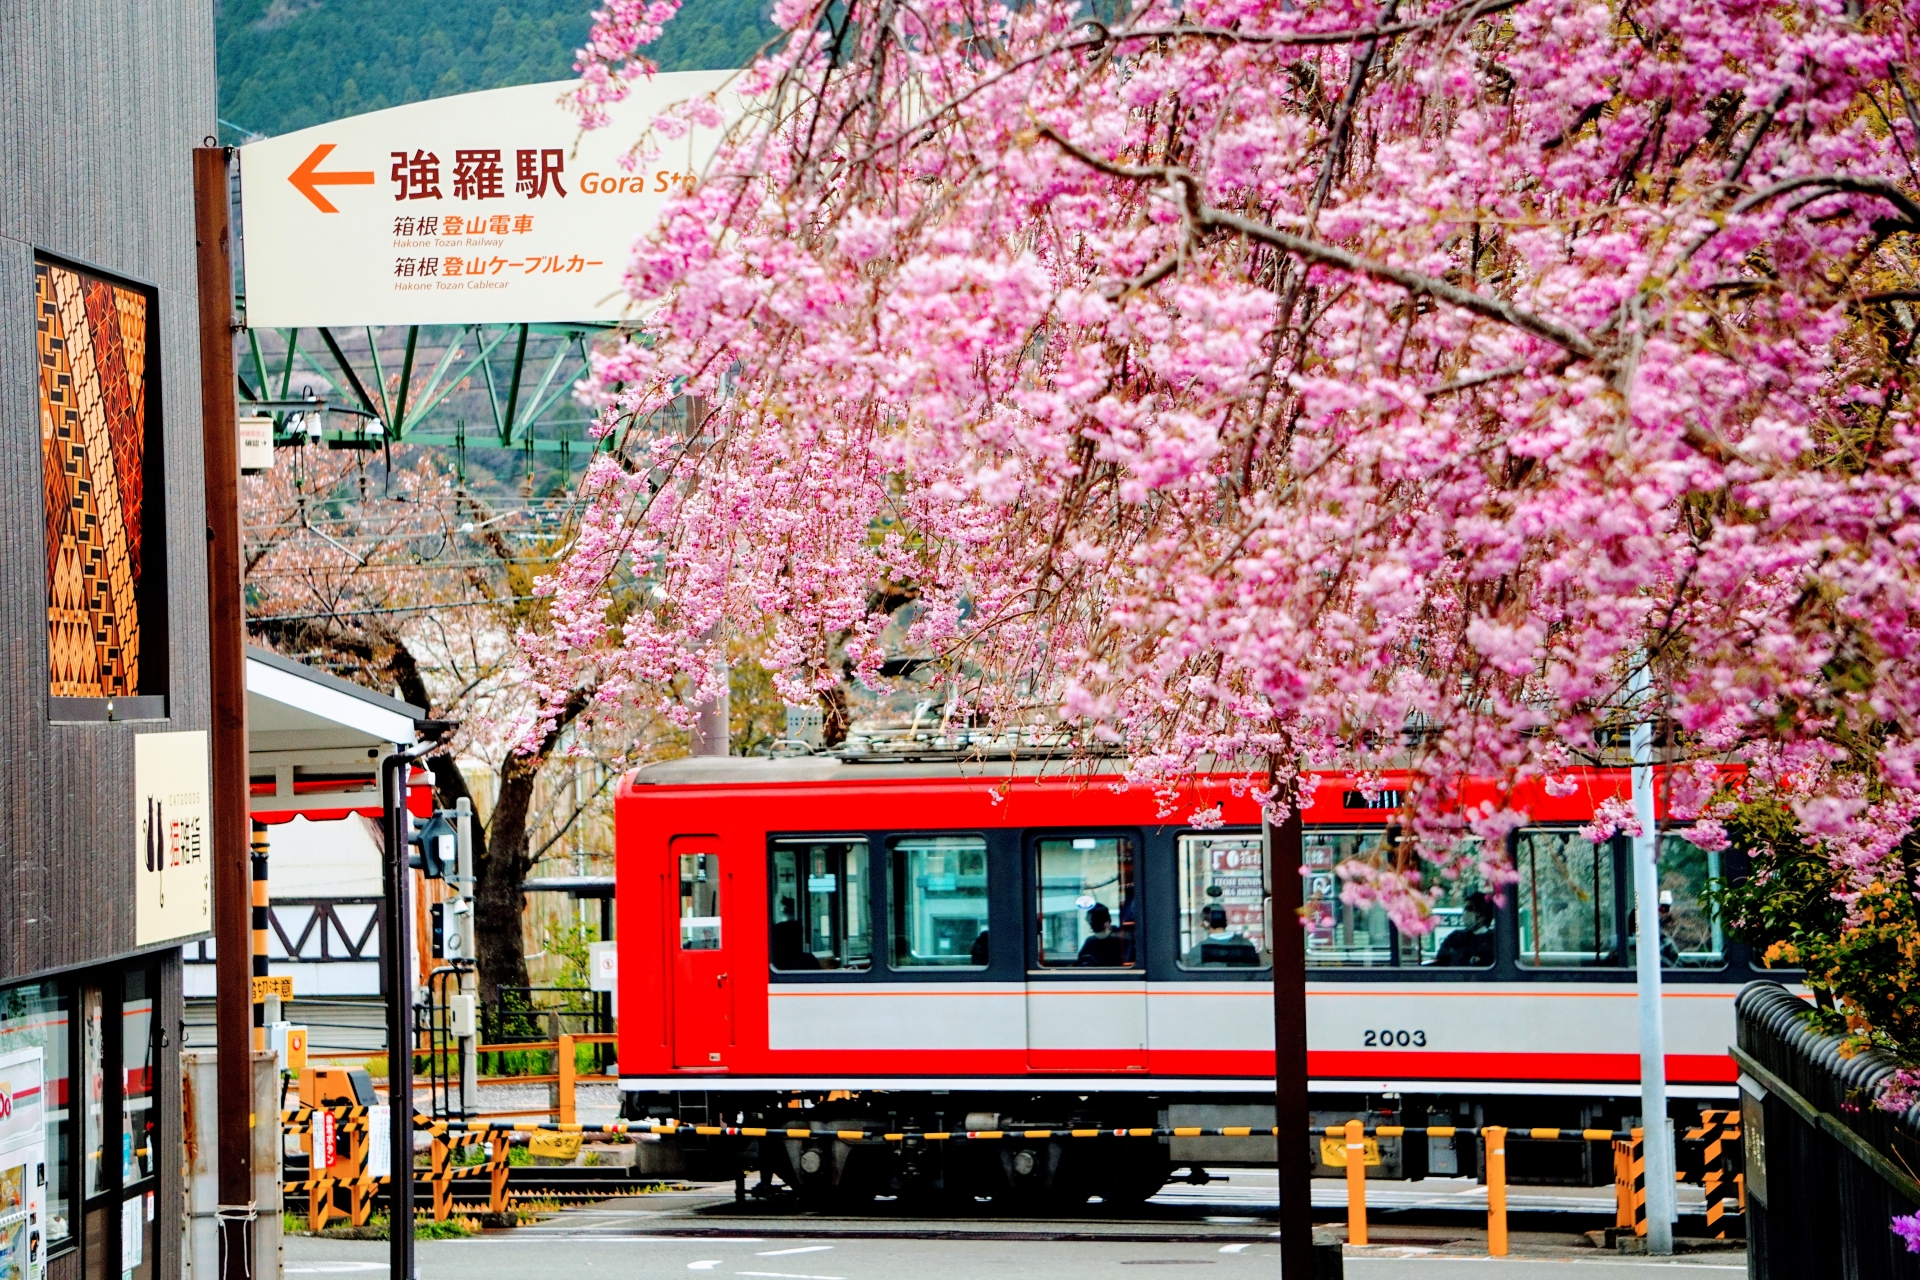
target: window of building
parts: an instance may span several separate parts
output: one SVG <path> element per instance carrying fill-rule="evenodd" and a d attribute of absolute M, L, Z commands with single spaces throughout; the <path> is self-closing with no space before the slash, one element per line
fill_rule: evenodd
<path fill-rule="evenodd" d="M 889 841 L 892 861 L 892 966 L 896 968 L 952 966 L 986 966 L 989 962 L 989 902 L 986 839 L 973 835 L 923 835 L 898 837 Z"/>
<path fill-rule="evenodd" d="M 702 853 L 679 855 L 680 945 L 682 950 L 719 950 L 721 945 L 718 854 Z"/>
<path fill-rule="evenodd" d="M 104 992 L 97 986 L 82 987 L 80 998 L 82 1049 L 82 1098 L 84 1135 L 83 1139 L 85 1196 L 90 1199 L 106 1191 L 112 1184 L 111 1172 L 104 1160 L 105 1108 L 107 1091 L 106 1068 L 106 1010 Z"/>
<path fill-rule="evenodd" d="M 1188 969 L 1264 967 L 1272 962 L 1267 952 L 1263 838 L 1257 833 L 1198 833 L 1179 836 L 1177 843 L 1180 903 L 1180 964 Z"/>
<path fill-rule="evenodd" d="M 147 969 L 134 969 L 123 976 L 120 1021 L 120 1124 L 119 1128 L 120 1186 L 120 1260 L 123 1280 L 151 1280 L 155 1269 L 153 1196 L 159 1134 L 155 1092 L 155 1047 L 154 1043 L 156 975 Z"/>
<path fill-rule="evenodd" d="M 871 900 L 868 844 L 860 838 L 775 840 L 771 850 L 773 913 L 771 956 L 773 968 L 786 971 L 867 969 L 872 961 Z"/>
<path fill-rule="evenodd" d="M 35 265 L 44 498 L 49 688 L 56 718 L 128 718 L 165 716 L 164 557 L 146 555 L 147 547 L 160 545 L 158 417 L 151 411 L 150 293 L 59 264 L 43 261 Z"/>
<path fill-rule="evenodd" d="M 50 981 L 0 990 L 0 1057 L 22 1049 L 39 1048 L 44 1052 L 43 1111 L 45 1128 L 46 1228 L 48 1249 L 57 1249 L 71 1239 L 71 1201 L 70 1054 L 71 1022 L 69 989 L 62 984 Z"/>
<path fill-rule="evenodd" d="M 1047 838 L 1036 841 L 1040 964 L 1051 967 L 1135 968 L 1138 963 L 1137 903 L 1134 842 L 1125 836 Z"/>
<path fill-rule="evenodd" d="M 1616 900 L 1615 856 L 1610 842 L 1590 842 L 1575 830 L 1535 828 L 1518 833 L 1516 848 L 1520 964 L 1541 967 L 1608 967 L 1623 964 Z"/>

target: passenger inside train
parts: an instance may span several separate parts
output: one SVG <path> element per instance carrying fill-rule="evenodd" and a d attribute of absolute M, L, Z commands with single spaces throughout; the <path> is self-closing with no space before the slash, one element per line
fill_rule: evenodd
<path fill-rule="evenodd" d="M 1078 965 L 1092 967 L 1123 967 L 1132 963 L 1131 943 L 1124 934 L 1112 928 L 1111 912 L 1105 905 L 1097 903 L 1088 910 L 1087 923 L 1090 933 L 1080 947 Z"/>
<path fill-rule="evenodd" d="M 1468 894 L 1463 905 L 1463 925 L 1447 934 L 1431 964 L 1439 966 L 1492 966 L 1496 958 L 1495 908 L 1487 895 L 1478 891 Z"/>
<path fill-rule="evenodd" d="M 1262 963 L 1262 956 L 1252 941 L 1230 927 L 1226 907 L 1212 902 L 1203 909 L 1203 920 L 1206 930 L 1204 938 L 1189 951 L 1186 962 L 1189 967 L 1212 966 L 1234 966 L 1257 967 Z"/>

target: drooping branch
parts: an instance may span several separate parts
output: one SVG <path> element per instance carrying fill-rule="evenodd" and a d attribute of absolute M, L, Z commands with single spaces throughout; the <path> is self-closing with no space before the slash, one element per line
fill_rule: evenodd
<path fill-rule="evenodd" d="M 1267 223 L 1222 210 L 1205 202 L 1198 179 L 1182 166 L 1125 165 L 1103 159 L 1067 139 L 1049 125 L 1041 125 L 1037 132 L 1083 163 L 1113 176 L 1136 181 L 1157 181 L 1179 190 L 1186 218 L 1193 227 L 1228 230 L 1279 249 L 1303 260 L 1396 284 L 1416 296 L 1425 295 L 1486 318 L 1498 321 L 1558 346 L 1581 360 L 1596 360 L 1601 349 L 1581 332 L 1534 314 L 1507 301 L 1468 290 L 1431 275 L 1372 259 L 1339 247 L 1289 233 Z"/>

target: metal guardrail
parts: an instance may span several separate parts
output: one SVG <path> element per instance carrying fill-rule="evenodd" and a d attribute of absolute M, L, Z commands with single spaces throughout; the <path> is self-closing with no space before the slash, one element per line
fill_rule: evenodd
<path fill-rule="evenodd" d="M 1778 983 L 1763 980 L 1745 986 L 1736 1002 L 1743 1113 L 1748 1134 L 1747 1176 L 1753 1208 L 1749 1232 L 1749 1273 L 1753 1280 L 1792 1280 L 1811 1275 L 1845 1275 L 1854 1280 L 1892 1280 L 1915 1275 L 1914 1259 L 1890 1228 L 1891 1218 L 1920 1211 L 1920 1106 L 1898 1116 L 1878 1109 L 1873 1101 L 1898 1064 L 1879 1051 L 1851 1052 L 1844 1038 L 1819 1032 L 1807 1022 L 1808 1005 Z"/>

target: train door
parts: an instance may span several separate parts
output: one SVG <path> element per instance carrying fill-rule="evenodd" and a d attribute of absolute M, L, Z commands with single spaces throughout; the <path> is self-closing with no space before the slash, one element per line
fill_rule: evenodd
<path fill-rule="evenodd" d="M 723 926 L 723 907 L 732 896 L 731 868 L 711 838 L 680 837 L 671 842 L 666 879 L 669 888 L 668 917 L 677 921 L 673 967 L 673 1065 L 678 1068 L 710 1069 L 725 1068 L 731 1056 L 734 1032 L 734 1002 L 727 932 Z"/>
<path fill-rule="evenodd" d="M 1144 1071 L 1147 1066 L 1147 997 L 1138 874 L 1141 844 L 1131 835 L 1065 833 L 1035 837 L 1031 842 L 1029 866 L 1033 868 L 1033 932 L 1026 992 L 1028 1060 L 1030 1069 L 1077 1072 Z"/>

